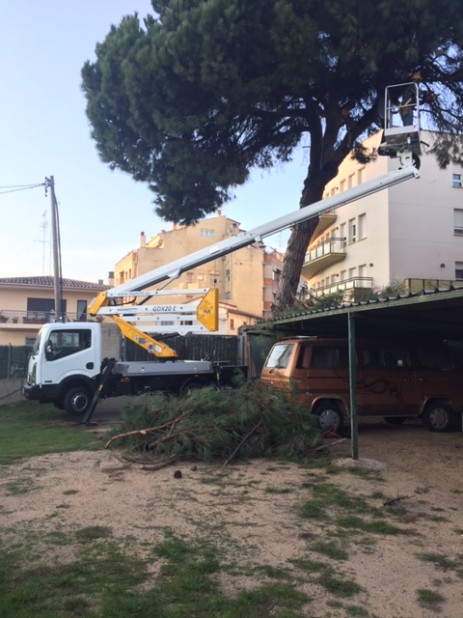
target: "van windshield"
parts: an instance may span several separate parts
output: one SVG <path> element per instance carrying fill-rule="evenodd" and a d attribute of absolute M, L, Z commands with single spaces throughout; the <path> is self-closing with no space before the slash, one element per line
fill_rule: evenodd
<path fill-rule="evenodd" d="M 281 343 L 274 346 L 271 351 L 266 361 L 265 366 L 270 369 L 282 368 L 286 368 L 293 350 L 294 344 Z"/>

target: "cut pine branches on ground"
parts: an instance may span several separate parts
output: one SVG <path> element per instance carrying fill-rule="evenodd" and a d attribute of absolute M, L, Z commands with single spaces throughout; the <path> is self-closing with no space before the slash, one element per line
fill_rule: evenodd
<path fill-rule="evenodd" d="M 139 458 L 156 457 L 165 460 L 186 459 L 223 462 L 225 466 L 233 460 L 272 456 L 292 460 L 303 460 L 316 456 L 322 441 L 322 437 L 314 419 L 307 413 L 307 409 L 291 399 L 275 393 L 258 382 L 249 382 L 234 390 L 219 390 L 210 387 L 194 391 L 183 397 L 154 397 L 147 403 L 133 407 L 123 415 L 123 429 L 109 439 L 106 444 L 106 449 L 116 444 L 123 448 L 127 454 Z"/>

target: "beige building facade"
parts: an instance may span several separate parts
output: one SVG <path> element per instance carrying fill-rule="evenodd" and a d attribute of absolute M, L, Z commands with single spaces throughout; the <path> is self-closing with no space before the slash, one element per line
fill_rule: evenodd
<path fill-rule="evenodd" d="M 218 289 L 220 305 L 220 332 L 235 334 L 240 326 L 253 324 L 270 309 L 278 280 L 277 275 L 282 269 L 282 256 L 278 252 L 266 250 L 264 246 L 256 243 L 188 271 L 166 285 L 165 282 L 153 289 L 192 290 L 214 287 Z M 174 226 L 168 231 L 163 230 L 148 240 L 142 231 L 138 248 L 130 252 L 116 263 L 114 271 L 114 285 L 122 284 L 136 277 L 242 232 L 239 223 L 219 213 L 214 217 L 203 220 L 192 226 Z M 177 302 L 190 302 L 188 297 L 176 296 Z M 163 302 L 167 302 L 168 297 L 162 296 Z"/>
<path fill-rule="evenodd" d="M 34 341 L 41 324 L 55 319 L 54 306 L 54 278 L 48 276 L 24 277 L 0 278 L 0 345 L 31 345 Z M 100 291 L 107 289 L 107 285 L 68 279 L 62 279 L 62 286 L 64 309 L 67 321 L 87 320 L 87 307 L 90 302 Z"/>
<path fill-rule="evenodd" d="M 351 293 L 361 290 L 379 290 L 390 287 L 416 291 L 420 288 L 463 279 L 463 170 L 460 165 L 450 164 L 447 169 L 440 169 L 428 146 L 423 146 L 419 179 L 413 179 L 376 193 L 321 216 L 317 229 L 308 248 L 302 274 L 309 280 L 309 292 L 315 297 L 341 290 Z M 362 165 L 348 156 L 341 165 L 337 176 L 326 186 L 325 198 L 383 175 L 399 166 L 399 160 L 378 155 L 375 161 Z M 379 133 L 367 139 L 364 145 L 369 149 L 377 148 L 381 137 Z M 424 131 L 421 139 L 429 145 L 433 144 L 433 134 Z"/>

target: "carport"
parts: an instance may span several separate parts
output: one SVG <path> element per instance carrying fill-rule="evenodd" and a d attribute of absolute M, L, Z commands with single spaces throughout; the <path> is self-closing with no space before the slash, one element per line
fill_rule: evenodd
<path fill-rule="evenodd" d="M 452 286 L 445 288 L 425 289 L 418 294 L 411 294 L 351 303 L 317 310 L 300 311 L 273 321 L 268 326 L 289 336 L 304 335 L 347 337 L 349 350 L 349 386 L 351 406 L 351 429 L 352 459 L 358 459 L 358 423 L 356 407 L 356 377 L 355 344 L 356 337 L 368 338 L 423 339 L 432 340 L 463 341 L 463 287 L 457 288 Z"/>

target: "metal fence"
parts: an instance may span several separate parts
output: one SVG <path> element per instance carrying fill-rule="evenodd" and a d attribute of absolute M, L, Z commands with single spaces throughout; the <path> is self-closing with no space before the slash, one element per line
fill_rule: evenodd
<path fill-rule="evenodd" d="M 177 336 L 166 338 L 165 342 L 177 352 L 179 359 L 206 360 L 227 362 L 231 364 L 245 364 L 249 366 L 249 376 L 258 376 L 267 353 L 275 339 L 275 336 L 265 336 L 260 333 L 249 332 L 246 336 L 222 335 L 197 335 Z M 27 366 L 32 346 L 19 346 L 5 345 L 0 347 L 0 379 L 9 378 L 25 378 L 27 373 Z M 122 357 L 128 361 L 140 361 L 153 360 L 153 356 L 148 355 L 142 348 L 126 339 Z"/>
<path fill-rule="evenodd" d="M 176 351 L 179 359 L 204 360 L 226 360 L 234 364 L 241 362 L 240 338 L 235 336 L 215 335 L 189 335 L 181 336 L 178 335 L 160 339 Z M 137 345 L 129 340 L 125 340 L 125 350 L 122 356 L 128 361 L 140 361 L 151 360 L 154 358 Z"/>
<path fill-rule="evenodd" d="M 19 346 L 5 345 L 0 347 L 0 379 L 5 378 L 26 378 L 28 360 L 31 350 L 31 346 Z"/>

